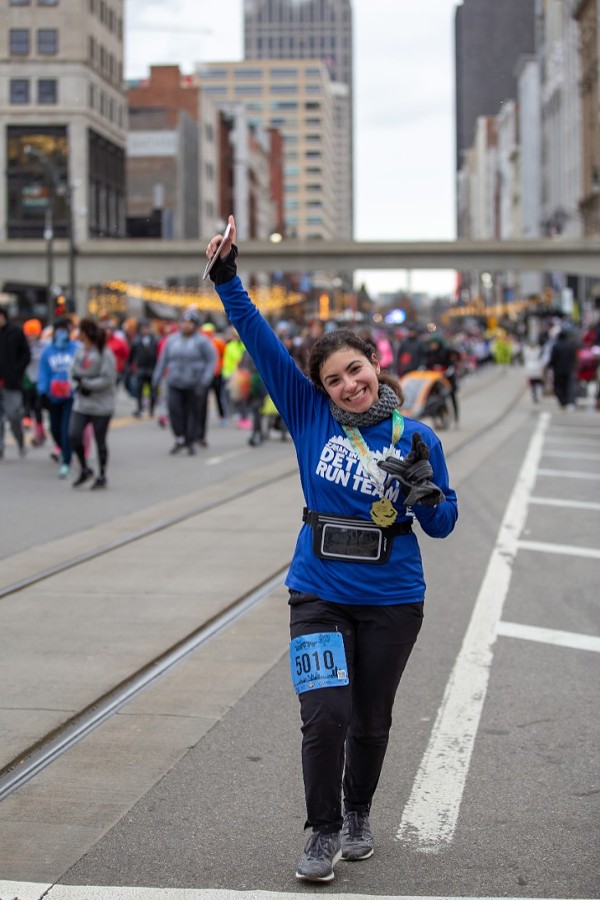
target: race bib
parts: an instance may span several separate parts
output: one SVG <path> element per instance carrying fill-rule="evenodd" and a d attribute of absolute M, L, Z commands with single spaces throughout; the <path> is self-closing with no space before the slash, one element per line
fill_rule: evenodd
<path fill-rule="evenodd" d="M 344 686 L 349 684 L 345 651 L 343 638 L 340 632 L 328 632 L 303 635 L 292 640 L 290 644 L 290 667 L 292 680 L 296 693 L 328 687 Z"/>

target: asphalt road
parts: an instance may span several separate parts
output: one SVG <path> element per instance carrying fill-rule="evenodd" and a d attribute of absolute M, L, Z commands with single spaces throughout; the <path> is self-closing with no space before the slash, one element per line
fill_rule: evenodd
<path fill-rule="evenodd" d="M 335 881 L 315 892 L 350 896 L 591 898 L 600 896 L 599 859 L 600 731 L 597 694 L 600 653 L 600 478 L 600 417 L 588 408 L 560 416 L 549 397 L 535 410 L 524 395 L 509 412 L 519 380 L 511 373 L 464 398 L 465 426 L 444 436 L 452 479 L 459 495 L 460 520 L 454 535 L 442 542 L 421 540 L 428 584 L 425 625 L 400 687 L 388 755 L 372 813 L 377 853 L 365 863 L 338 863 Z M 34 900 L 47 890 L 51 900 L 235 898 L 239 891 L 257 897 L 315 893 L 293 877 L 304 839 L 297 701 L 289 686 L 285 594 L 281 588 L 248 616 L 214 639 L 206 653 L 188 661 L 0 805 L 0 899 Z M 3 517 L 2 550 L 6 570 L 22 574 L 49 541 L 76 543 L 80 536 L 150 509 L 160 512 L 185 503 L 187 483 L 195 492 L 189 502 L 235 481 L 293 468 L 292 448 L 275 440 L 256 452 L 236 430 L 214 426 L 208 458 L 169 459 L 169 439 L 150 423 L 125 423 L 110 436 L 114 459 L 110 493 L 82 496 L 54 478 L 50 464 L 13 461 L 0 472 L 12 524 Z M 287 502 L 294 490 L 284 481 L 264 495 L 264 503 Z M 232 553 L 231 567 L 248 566 L 250 557 Z M 170 731 L 181 736 L 175 752 L 169 743 Z M 22 481 L 27 464 L 30 489 Z M 27 629 L 42 627 L 32 618 Z"/>

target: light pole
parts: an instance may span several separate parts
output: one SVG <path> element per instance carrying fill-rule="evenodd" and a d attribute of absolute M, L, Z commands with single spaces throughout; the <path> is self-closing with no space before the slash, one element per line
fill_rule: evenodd
<path fill-rule="evenodd" d="M 48 198 L 45 212 L 44 239 L 46 243 L 48 320 L 51 325 L 54 318 L 54 302 L 55 296 L 54 273 L 54 250 L 53 246 L 54 232 L 54 208 L 55 198 L 58 193 L 62 193 L 65 197 L 67 207 L 68 221 L 69 263 L 69 291 L 71 304 L 77 310 L 76 285 L 76 251 L 74 229 L 74 216 L 72 192 L 71 185 L 67 182 L 64 186 L 59 184 L 59 173 L 52 161 L 44 152 L 31 145 L 27 145 L 24 150 L 28 156 L 37 159 L 41 164 L 45 172 L 48 191 Z"/>

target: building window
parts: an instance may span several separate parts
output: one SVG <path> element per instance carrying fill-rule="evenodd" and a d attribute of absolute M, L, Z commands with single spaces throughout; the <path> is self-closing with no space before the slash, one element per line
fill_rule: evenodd
<path fill-rule="evenodd" d="M 31 0 L 10 0 L 10 6 L 26 6 L 30 5 Z"/>
<path fill-rule="evenodd" d="M 28 79 L 11 79 L 10 84 L 10 104 L 25 104 L 29 103 L 30 97 L 30 88 Z"/>
<path fill-rule="evenodd" d="M 56 55 L 58 52 L 58 29 L 39 29 L 37 33 L 37 50 L 40 55 Z"/>
<path fill-rule="evenodd" d="M 30 51 L 30 37 L 28 29 L 21 29 L 15 28 L 10 30 L 10 55 L 28 55 Z"/>
<path fill-rule="evenodd" d="M 37 5 L 40 6 L 57 6 L 59 1 L 60 0 L 37 0 Z"/>
<path fill-rule="evenodd" d="M 298 78 L 298 70 L 294 68 L 272 68 L 270 74 L 272 78 Z"/>
<path fill-rule="evenodd" d="M 41 238 L 43 234 L 45 215 L 48 199 L 48 175 L 39 159 L 34 159 L 25 149 L 29 146 L 38 147 L 52 162 L 57 184 L 66 184 L 67 174 L 68 145 L 65 127 L 49 127 L 31 125 L 14 127 L 10 126 L 6 129 L 7 238 Z M 54 200 L 54 233 L 57 238 L 64 238 L 68 233 L 68 214 L 65 197 L 57 194 Z"/>
<path fill-rule="evenodd" d="M 244 69 L 246 68 L 234 69 L 234 79 L 247 79 L 262 80 L 263 76 L 263 71 L 260 69 L 252 68 Z"/>
<path fill-rule="evenodd" d="M 57 104 L 57 79 L 39 79 L 37 85 L 37 101 L 39 105 Z"/>

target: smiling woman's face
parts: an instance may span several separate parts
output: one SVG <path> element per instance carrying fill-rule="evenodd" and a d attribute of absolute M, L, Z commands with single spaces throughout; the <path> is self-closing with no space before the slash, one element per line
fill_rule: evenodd
<path fill-rule="evenodd" d="M 370 359 L 354 348 L 346 347 L 332 353 L 322 364 L 320 370 L 320 379 L 325 390 L 336 406 L 345 411 L 359 413 L 365 412 L 378 400 L 379 384 L 378 375 L 381 367 L 376 359 Z"/>

